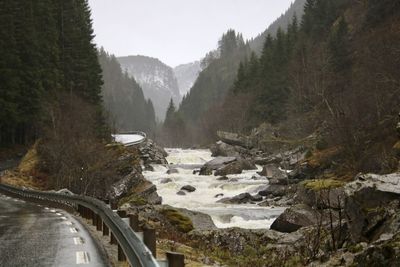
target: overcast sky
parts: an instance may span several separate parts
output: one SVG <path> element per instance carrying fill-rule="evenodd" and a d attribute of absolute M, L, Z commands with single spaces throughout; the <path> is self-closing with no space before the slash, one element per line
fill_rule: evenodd
<path fill-rule="evenodd" d="M 92 10 L 92 14 L 96 36 L 95 40 L 98 46 L 102 46 L 109 52 L 118 56 L 137 55 L 144 55 L 158 58 L 167 64 L 173 67 L 177 65 L 201 59 L 206 53 L 216 48 L 219 39 L 223 33 L 232 28 L 242 33 L 246 39 L 254 37 L 265 30 L 267 26 L 277 18 L 289 7 L 292 0 L 89 0 Z"/>

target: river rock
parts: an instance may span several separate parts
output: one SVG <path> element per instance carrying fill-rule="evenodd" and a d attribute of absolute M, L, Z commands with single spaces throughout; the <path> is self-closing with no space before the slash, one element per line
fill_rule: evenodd
<path fill-rule="evenodd" d="M 260 196 L 258 195 L 253 197 L 250 193 L 244 193 L 240 194 L 231 198 L 224 198 L 217 201 L 217 203 L 232 204 L 243 204 L 250 203 L 254 201 L 258 201 L 257 202 L 262 200 L 262 197 Z M 261 197 L 261 199 L 259 198 Z"/>
<path fill-rule="evenodd" d="M 213 170 L 216 170 L 223 167 L 228 164 L 233 162 L 237 160 L 237 158 L 235 157 L 218 157 L 204 164 L 199 173 L 201 175 L 211 175 Z"/>
<path fill-rule="evenodd" d="M 223 176 L 233 174 L 238 174 L 242 173 L 243 170 L 252 170 L 257 169 L 256 166 L 249 161 L 244 159 L 239 159 L 239 160 L 232 162 L 216 170 L 215 174 L 213 175 L 219 176 Z"/>
<path fill-rule="evenodd" d="M 185 193 L 187 192 L 185 192 L 181 190 L 177 192 L 177 195 L 182 195 L 182 196 L 187 194 Z"/>
<path fill-rule="evenodd" d="M 273 184 L 275 185 L 270 185 L 259 191 L 258 193 L 260 196 L 271 197 L 281 197 L 285 195 L 286 195 L 288 187 L 284 185 L 277 185 Z"/>
<path fill-rule="evenodd" d="M 172 179 L 170 178 L 163 178 L 160 182 L 160 184 L 164 184 L 172 182 Z"/>
<path fill-rule="evenodd" d="M 196 191 L 196 188 L 190 185 L 186 185 L 182 187 L 181 190 L 182 191 L 192 192 Z"/>
<path fill-rule="evenodd" d="M 281 232 L 290 233 L 296 231 L 302 227 L 309 226 L 316 224 L 318 219 L 318 213 L 310 207 L 306 205 L 302 204 L 298 204 L 287 209 L 275 220 L 271 226 L 271 229 Z"/>
<path fill-rule="evenodd" d="M 171 168 L 173 169 L 169 169 L 167 172 L 167 174 L 178 174 L 179 172 L 179 170 L 175 168 Z"/>
<path fill-rule="evenodd" d="M 245 149 L 244 149 L 240 147 L 230 145 L 225 143 L 221 141 L 216 142 L 218 143 L 212 145 L 210 148 L 213 157 L 239 157 L 240 155 L 240 151 L 243 153 Z"/>
<path fill-rule="evenodd" d="M 223 176 L 216 179 L 219 181 L 226 181 L 230 179 L 226 176 Z"/>

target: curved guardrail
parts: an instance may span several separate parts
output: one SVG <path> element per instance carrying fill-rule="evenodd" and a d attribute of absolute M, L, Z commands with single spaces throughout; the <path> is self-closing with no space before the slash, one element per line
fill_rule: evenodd
<path fill-rule="evenodd" d="M 159 265 L 149 249 L 146 246 L 136 235 L 129 226 L 102 201 L 90 197 L 77 195 L 65 195 L 57 193 L 43 192 L 25 189 L 19 189 L 8 185 L 0 184 L 0 191 L 23 198 L 30 199 L 35 199 L 41 201 L 46 201 L 56 203 L 63 204 L 78 210 L 82 207 L 89 209 L 97 214 L 109 228 L 118 242 L 131 266 L 154 267 L 158 267 Z"/>
<path fill-rule="evenodd" d="M 144 142 L 147 138 L 147 134 L 141 131 L 133 131 L 131 132 L 124 132 L 116 134 L 113 135 L 113 139 L 115 135 L 139 135 L 143 137 L 144 138 L 138 141 L 126 143 L 123 145 L 127 146 L 131 146 L 140 144 Z"/>

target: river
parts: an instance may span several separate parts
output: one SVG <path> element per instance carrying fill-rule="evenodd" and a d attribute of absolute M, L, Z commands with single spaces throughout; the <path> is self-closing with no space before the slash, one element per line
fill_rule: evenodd
<path fill-rule="evenodd" d="M 206 162 L 213 159 L 209 150 L 177 149 L 166 149 L 169 155 L 167 159 L 170 168 L 176 168 L 179 173 L 167 174 L 168 166 L 158 165 L 153 165 L 154 171 L 146 171 L 143 173 L 145 177 L 156 185 L 158 194 L 163 198 L 163 204 L 167 204 L 179 208 L 185 208 L 190 210 L 202 212 L 210 215 L 215 224 L 219 228 L 237 227 L 249 229 L 268 229 L 272 223 L 284 210 L 284 208 L 265 207 L 261 207 L 255 204 L 227 204 L 217 203 L 218 200 L 225 197 L 232 197 L 241 193 L 248 192 L 253 194 L 257 193 L 260 186 L 265 186 L 269 181 L 260 176 L 256 173 L 262 169 L 259 165 L 257 170 L 245 171 L 241 174 L 235 175 L 228 175 L 229 180 L 225 181 L 218 181 L 216 176 L 201 176 L 197 174 L 193 174 L 193 170 L 198 169 Z M 195 186 L 196 191 L 182 196 L 177 194 L 181 187 L 187 185 Z M 170 178 L 173 182 L 165 183 L 160 183 L 164 178 Z"/>

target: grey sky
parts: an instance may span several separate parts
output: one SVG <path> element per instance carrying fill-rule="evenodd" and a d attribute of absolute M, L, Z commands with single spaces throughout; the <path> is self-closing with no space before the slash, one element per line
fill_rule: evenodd
<path fill-rule="evenodd" d="M 118 56 L 137 55 L 144 55 L 158 58 L 167 64 L 173 66 L 194 61 L 200 59 L 208 52 L 216 48 L 218 40 L 225 31 L 232 28 L 242 33 L 246 39 L 252 38 L 263 31 L 290 6 L 291 0 L 89 0 L 92 11 L 96 36 L 96 41 L 99 46 L 104 46 L 107 51 Z"/>

